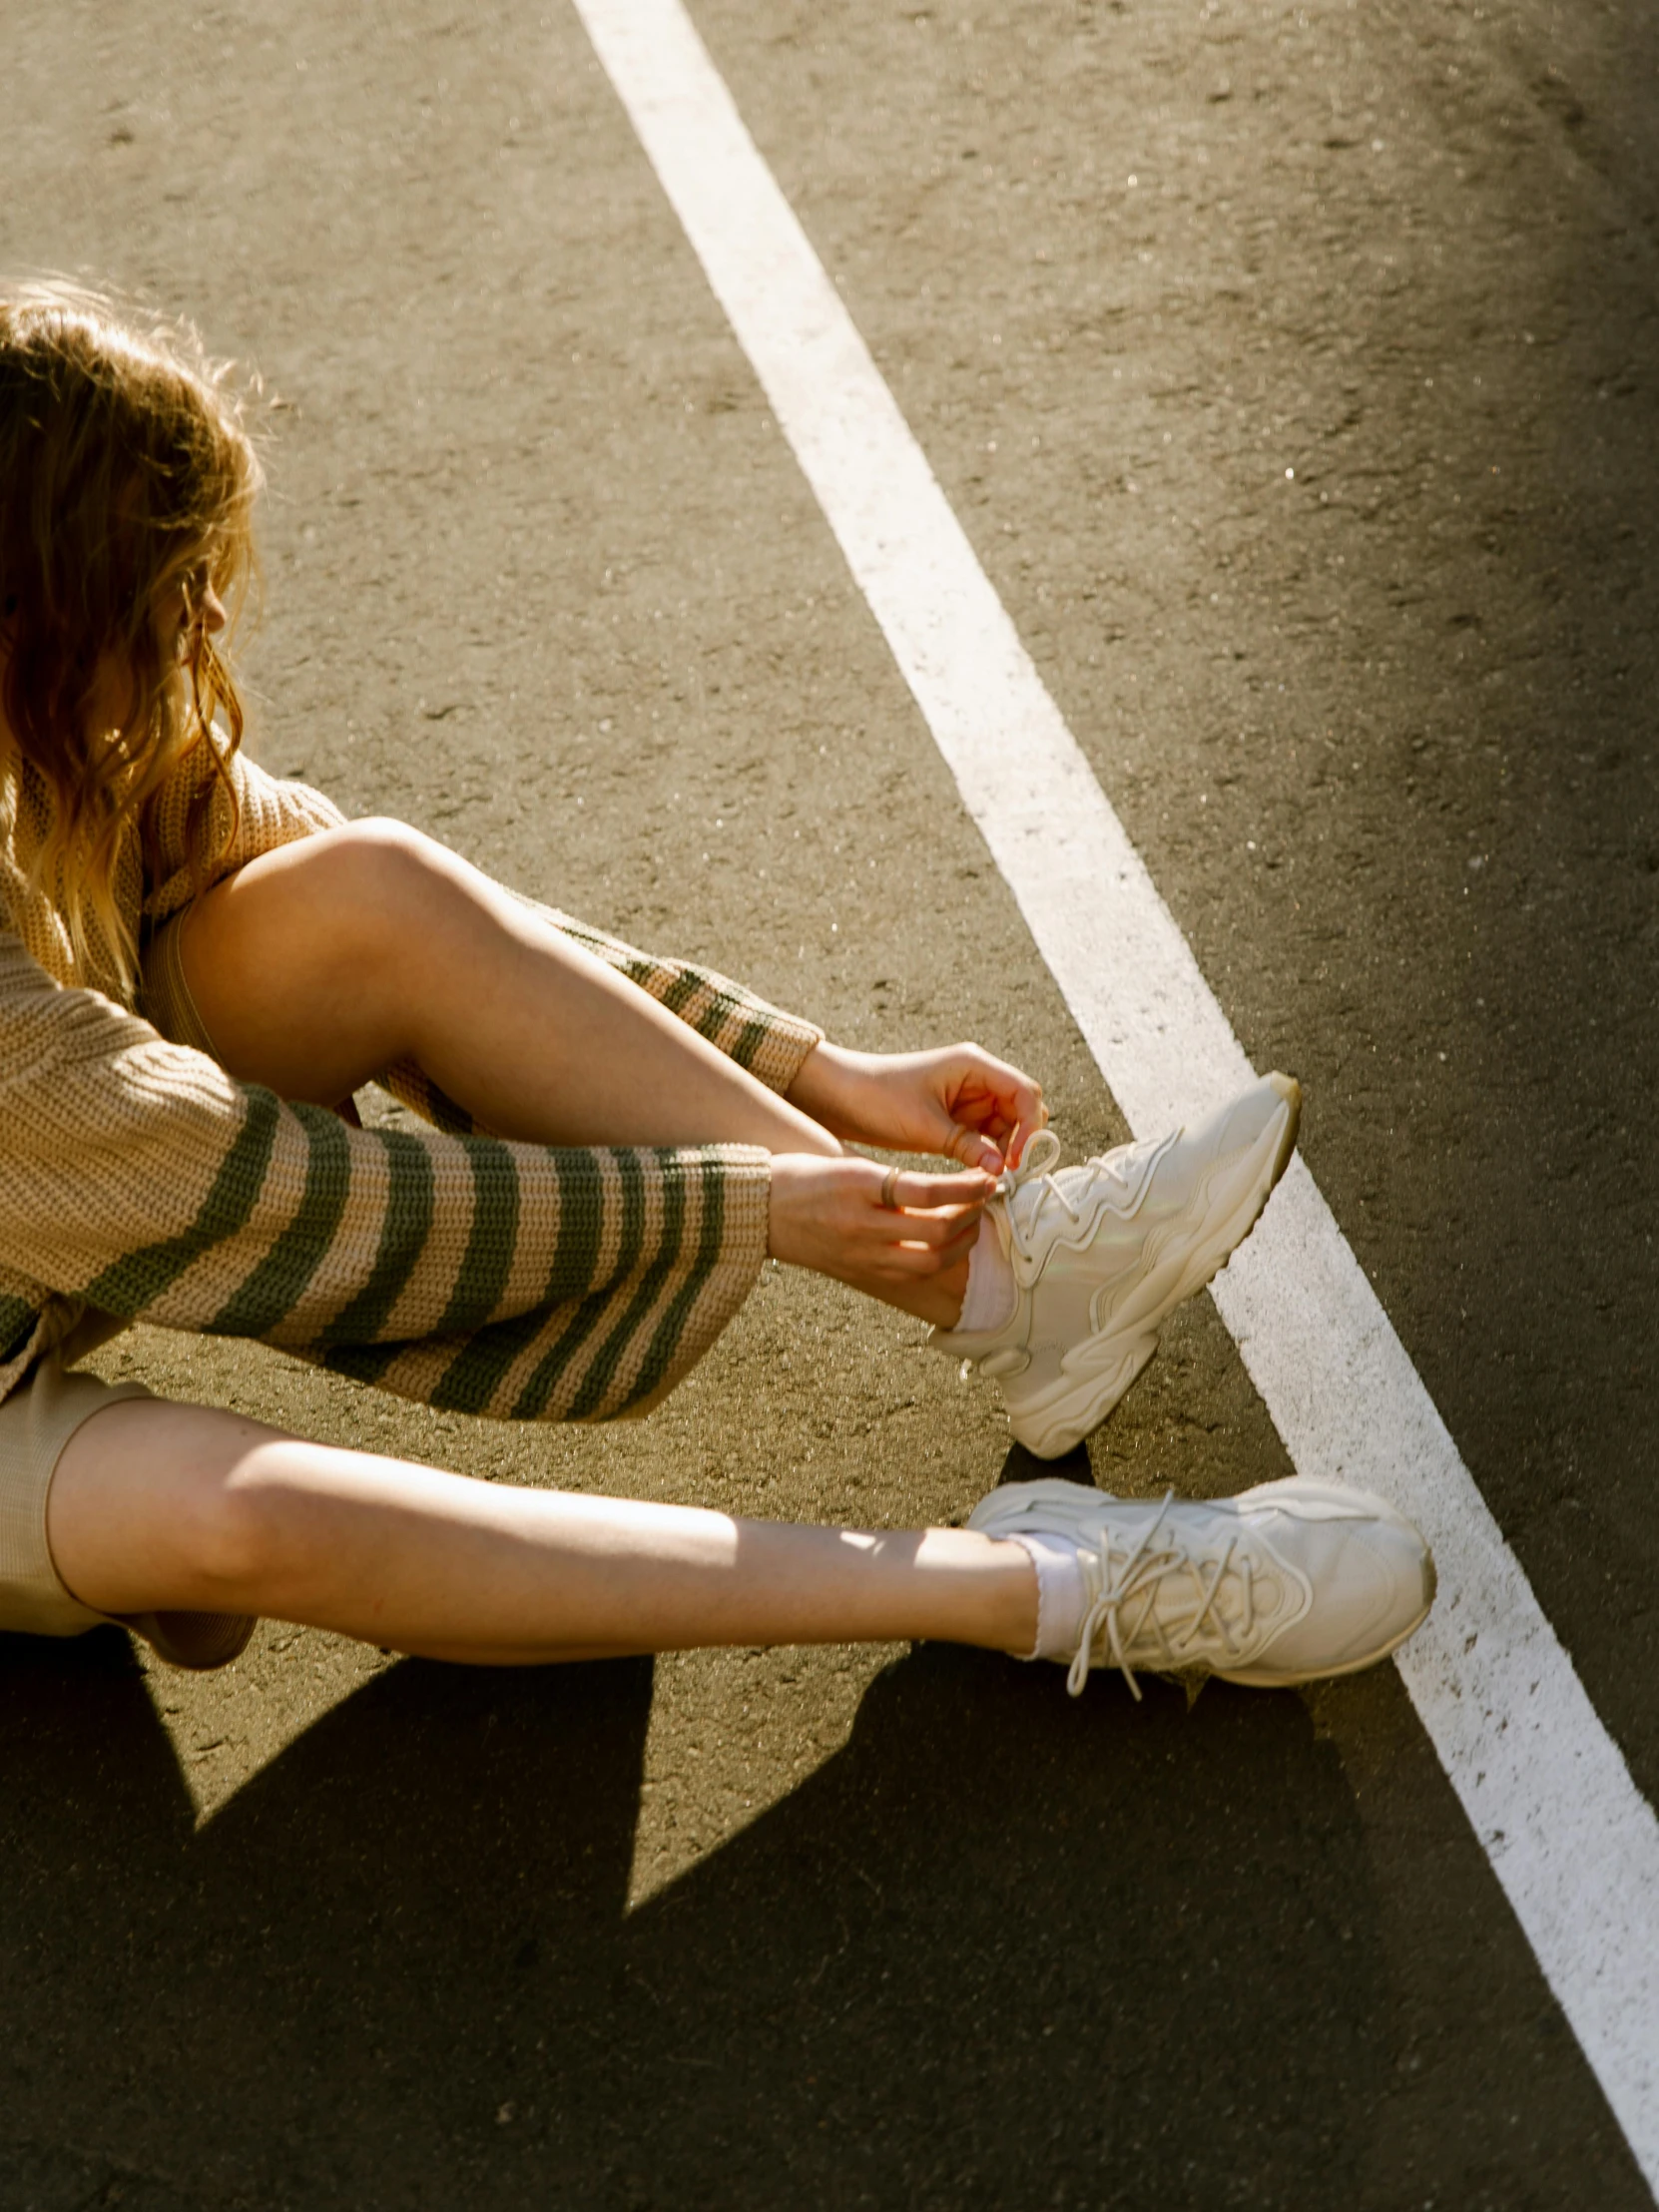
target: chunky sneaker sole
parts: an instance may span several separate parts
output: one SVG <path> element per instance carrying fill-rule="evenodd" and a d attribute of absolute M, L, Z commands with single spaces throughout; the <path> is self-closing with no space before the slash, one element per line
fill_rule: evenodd
<path fill-rule="evenodd" d="M 1249 1687 L 1282 1687 L 1358 1672 L 1389 1655 L 1423 1623 L 1436 1593 L 1432 1554 L 1415 1527 L 1383 1499 L 1339 1484 L 1300 1477 L 1270 1482 L 1223 1500 L 1122 1500 L 1056 1477 L 1001 1486 L 979 1502 L 967 1525 L 992 1537 L 1043 1536 L 1074 1544 L 1089 1600 L 1069 1663 L 1068 1688 L 1076 1696 L 1094 1664 L 1117 1665 L 1138 1697 L 1135 1670 L 1179 1672 L 1197 1669 Z"/>
<path fill-rule="evenodd" d="M 1040 1458 L 1059 1457 L 1104 1420 L 1157 1351 L 1159 1332 L 1174 1309 L 1210 1282 L 1252 1230 L 1295 1150 L 1301 1110 L 1301 1088 L 1288 1076 L 1274 1072 L 1191 1128 L 1056 1172 L 1059 1144 L 1046 1130 L 1031 1138 L 1019 1170 L 1009 1172 L 987 1209 L 1013 1273 L 1018 1300 L 1003 1329 L 971 1335 L 935 1331 L 931 1342 L 1001 1383 L 1014 1437 Z"/>

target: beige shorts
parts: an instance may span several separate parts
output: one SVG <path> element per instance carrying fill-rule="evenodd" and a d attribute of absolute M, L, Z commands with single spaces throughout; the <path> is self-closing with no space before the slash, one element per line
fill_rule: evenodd
<path fill-rule="evenodd" d="M 247 1616 L 168 1612 L 120 1617 L 101 1613 L 80 1603 L 62 1583 L 50 1551 L 47 1535 L 47 1499 L 60 1456 L 72 1436 L 90 1416 L 118 1400 L 152 1395 L 138 1382 L 108 1383 L 95 1376 L 66 1369 L 61 1351 L 44 1356 L 0 1406 L 0 1630 L 58 1637 L 77 1635 L 114 1618 L 145 1636 L 166 1660 L 184 1667 L 207 1668 L 225 1664 L 243 1651 L 256 1624 Z"/>

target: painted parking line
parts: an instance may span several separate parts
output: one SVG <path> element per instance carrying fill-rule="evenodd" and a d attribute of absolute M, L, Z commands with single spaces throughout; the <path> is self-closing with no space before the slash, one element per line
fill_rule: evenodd
<path fill-rule="evenodd" d="M 1153 1135 L 1233 1093 L 1251 1074 L 1244 1053 L 1182 935 L 1043 684 L 869 353 L 758 150 L 679 0 L 574 0 L 588 33 L 1039 949 L 1132 1129 Z M 1442 1581 L 1437 1609 L 1397 1663 L 1441 1763 L 1650 2184 L 1659 2192 L 1659 1829 L 1311 1175 L 1299 1159 L 1213 1295 L 1299 1472 L 1374 1487 L 1412 1513 L 1434 1547 Z"/>

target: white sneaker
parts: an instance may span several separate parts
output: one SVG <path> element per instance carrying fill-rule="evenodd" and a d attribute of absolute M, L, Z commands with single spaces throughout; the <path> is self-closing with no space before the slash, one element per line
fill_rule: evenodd
<path fill-rule="evenodd" d="M 1017 1301 L 1009 1322 L 995 1332 L 932 1332 L 931 1343 L 1000 1382 L 1015 1438 L 1039 1457 L 1056 1458 L 1103 1421 L 1156 1351 L 1159 1330 L 1175 1307 L 1210 1281 L 1253 1227 L 1295 1149 L 1302 1095 L 1295 1080 L 1275 1072 L 1193 1127 L 1055 1172 L 1059 1141 L 1046 1129 L 1029 1140 L 1019 1169 L 1006 1172 L 986 1209 L 1013 1274 Z"/>
<path fill-rule="evenodd" d="M 1420 1626 L 1434 1598 L 1435 1576 L 1431 1553 L 1415 1527 L 1382 1499 L 1338 1484 L 1298 1477 L 1264 1484 L 1228 1500 L 1120 1500 L 1059 1477 L 1001 1486 L 979 1502 L 967 1525 L 989 1535 L 1045 1534 L 1074 1542 L 1090 1600 L 1069 1666 L 1067 1690 L 1079 1695 L 1093 1664 L 1115 1663 L 1138 1698 L 1133 1669 L 1173 1671 L 1197 1668 L 1242 1685 L 1276 1687 L 1355 1672 L 1386 1656 Z"/>

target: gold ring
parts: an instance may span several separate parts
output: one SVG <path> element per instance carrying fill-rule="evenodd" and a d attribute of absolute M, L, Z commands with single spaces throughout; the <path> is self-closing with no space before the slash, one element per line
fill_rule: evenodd
<path fill-rule="evenodd" d="M 896 1167 L 891 1167 L 886 1173 L 881 1190 L 880 1203 L 883 1208 L 896 1211 L 900 1210 L 896 1194 L 896 1185 L 900 1170 Z"/>

